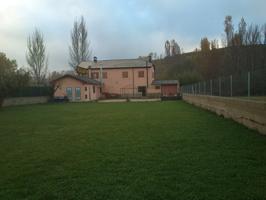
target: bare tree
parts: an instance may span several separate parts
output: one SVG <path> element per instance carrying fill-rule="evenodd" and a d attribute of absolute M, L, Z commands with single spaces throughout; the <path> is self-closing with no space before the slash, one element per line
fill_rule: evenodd
<path fill-rule="evenodd" d="M 262 27 L 262 32 L 264 37 L 264 41 L 263 44 L 266 45 L 266 22 Z"/>
<path fill-rule="evenodd" d="M 221 41 L 221 47 L 223 48 L 227 47 L 227 42 L 226 37 L 223 33 L 221 36 L 220 43 Z"/>
<path fill-rule="evenodd" d="M 147 55 L 150 56 L 151 56 L 152 60 L 154 60 L 158 59 L 157 53 L 155 52 L 151 52 Z"/>
<path fill-rule="evenodd" d="M 171 50 L 170 44 L 171 43 L 167 40 L 165 43 L 165 53 L 166 57 L 169 57 L 171 55 L 170 48 Z"/>
<path fill-rule="evenodd" d="M 224 29 L 226 34 L 227 46 L 232 46 L 232 41 L 234 34 L 234 29 L 232 21 L 232 16 L 226 16 L 224 23 L 225 29 Z"/>
<path fill-rule="evenodd" d="M 71 33 L 71 46 L 69 46 L 69 55 L 70 57 L 69 64 L 75 71 L 77 66 L 77 65 L 81 63 L 83 61 L 87 61 L 90 59 L 91 55 L 90 47 L 90 43 L 88 40 L 88 35 L 86 25 L 86 23 L 83 16 L 82 16 L 80 20 L 81 21 L 75 21 Z"/>
<path fill-rule="evenodd" d="M 46 54 L 46 48 L 45 46 L 43 34 L 37 29 L 36 28 L 32 35 L 31 34 L 28 38 L 27 45 L 28 50 L 26 53 L 26 58 L 27 62 L 30 67 L 30 70 L 37 84 L 41 84 L 44 83 L 46 77 L 48 65 L 48 57 Z"/>
<path fill-rule="evenodd" d="M 210 44 L 211 46 L 211 50 L 218 49 L 219 47 L 218 40 L 214 39 L 215 40 L 212 40 Z"/>
<path fill-rule="evenodd" d="M 153 56 L 153 60 L 159 59 L 158 58 L 158 57 L 156 52 L 154 52 Z"/>
<path fill-rule="evenodd" d="M 245 39 L 247 30 L 245 29 L 247 29 L 247 25 L 243 17 L 242 17 L 240 22 L 238 26 L 238 34 L 240 45 L 245 45 Z"/>
<path fill-rule="evenodd" d="M 254 45 L 261 44 L 261 36 L 260 27 L 258 25 L 254 25 L 252 23 L 248 28 L 246 35 L 246 44 L 250 45 Z"/>

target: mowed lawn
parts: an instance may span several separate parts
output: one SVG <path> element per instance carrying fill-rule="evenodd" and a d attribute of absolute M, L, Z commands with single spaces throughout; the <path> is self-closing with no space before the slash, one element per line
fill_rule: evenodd
<path fill-rule="evenodd" d="M 0 111 L 0 199 L 90 199 L 119 199 L 123 200 L 134 199 L 200 199 L 204 200 L 211 199 L 237 200 L 244 199 L 266 199 L 266 137 L 248 129 L 230 120 L 222 118 L 183 102 L 125 103 L 77 103 L 40 105 L 5 108 Z"/>

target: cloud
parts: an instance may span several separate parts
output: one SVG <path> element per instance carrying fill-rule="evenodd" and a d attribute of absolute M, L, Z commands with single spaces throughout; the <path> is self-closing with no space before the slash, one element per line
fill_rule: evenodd
<path fill-rule="evenodd" d="M 237 0 L 233 1 L 229 0 L 204 0 L 200 1 L 196 0 L 130 0 L 126 1 L 122 0 L 100 0 L 96 1 L 92 0 L 10 0 L 1 2 L 0 13 L 0 50 L 6 53 L 11 58 L 17 59 L 19 65 L 27 66 L 25 59 L 26 45 L 27 36 L 33 31 L 35 27 L 39 28 L 44 34 L 47 45 L 47 51 L 49 55 L 49 70 L 56 70 L 68 69 L 68 48 L 70 41 L 70 31 L 73 25 L 73 21 L 83 15 L 86 19 L 93 55 L 97 55 L 101 59 L 124 58 L 132 58 L 147 54 L 152 51 L 158 54 L 163 53 L 164 49 L 164 43 L 166 39 L 175 39 L 185 51 L 190 51 L 199 46 L 200 39 L 206 36 L 212 39 L 220 37 L 223 32 L 223 22 L 225 15 L 232 14 L 235 26 L 243 15 L 248 23 L 252 22 L 261 24 L 265 22 L 266 14 L 264 10 L 266 4 L 266 0 Z"/>

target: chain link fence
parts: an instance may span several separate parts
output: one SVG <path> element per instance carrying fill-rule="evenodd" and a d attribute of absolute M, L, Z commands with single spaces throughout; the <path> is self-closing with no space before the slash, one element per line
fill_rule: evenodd
<path fill-rule="evenodd" d="M 245 72 L 224 77 L 220 77 L 216 79 L 203 81 L 188 85 L 184 85 L 181 89 L 183 94 L 206 95 L 216 96 L 233 97 L 242 97 L 247 96 L 245 97 L 258 96 L 266 96 L 266 69 L 262 69 L 260 70 Z"/>

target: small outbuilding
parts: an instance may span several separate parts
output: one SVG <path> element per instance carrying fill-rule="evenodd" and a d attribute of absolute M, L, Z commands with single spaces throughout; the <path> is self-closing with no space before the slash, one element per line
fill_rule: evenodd
<path fill-rule="evenodd" d="M 65 75 L 60 77 L 52 81 L 52 82 L 54 86 L 54 98 L 57 99 L 66 99 L 66 98 L 70 101 L 87 101 L 96 100 L 100 98 L 101 94 L 101 82 L 84 76 L 80 76 L 68 74 Z"/>
<path fill-rule="evenodd" d="M 181 96 L 180 93 L 180 85 L 178 80 L 154 80 L 152 84 L 153 85 L 155 85 L 155 87 L 160 87 L 161 91 L 161 98 L 164 99 L 170 99 L 179 98 Z"/>

